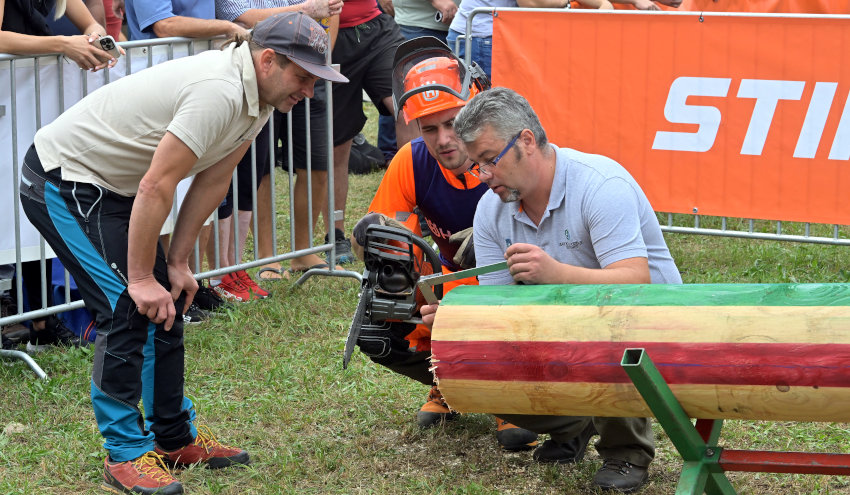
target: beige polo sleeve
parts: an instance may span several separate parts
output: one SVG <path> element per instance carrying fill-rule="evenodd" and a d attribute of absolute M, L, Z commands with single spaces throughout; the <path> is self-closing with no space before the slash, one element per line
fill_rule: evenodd
<path fill-rule="evenodd" d="M 195 155 L 200 158 L 227 133 L 242 113 L 242 88 L 233 81 L 218 79 L 207 79 L 184 86 L 175 102 L 176 107 L 174 117 L 166 129 L 177 137 L 192 150 Z"/>

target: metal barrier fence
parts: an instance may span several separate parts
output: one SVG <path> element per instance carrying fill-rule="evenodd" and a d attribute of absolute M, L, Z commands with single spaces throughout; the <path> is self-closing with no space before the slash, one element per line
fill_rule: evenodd
<path fill-rule="evenodd" d="M 216 48 L 217 39 L 162 38 L 153 40 L 120 43 L 127 53 L 115 67 L 93 74 L 82 70 L 59 55 L 20 56 L 0 54 L 0 95 L 0 148 L 7 159 L 0 162 L 0 211 L 9 211 L 0 216 L 0 256 L 0 265 L 13 264 L 17 274 L 21 274 L 21 264 L 26 261 L 39 261 L 41 281 L 41 307 L 24 312 L 22 276 L 15 276 L 15 286 L 18 297 L 16 314 L 0 318 L 0 327 L 84 307 L 81 300 L 47 306 L 51 277 L 46 268 L 46 260 L 55 256 L 22 213 L 18 201 L 20 165 L 36 131 L 93 90 L 116 79 L 162 62 Z M 269 148 L 260 150 L 253 143 L 249 152 L 252 158 L 251 177 L 253 231 L 258 232 L 257 186 L 262 177 L 257 177 L 256 160 L 259 153 L 268 153 L 270 162 L 270 192 L 273 255 L 260 259 L 256 241 L 249 260 L 226 267 L 220 265 L 219 224 L 216 213 L 212 215 L 212 241 L 214 245 L 214 265 L 204 270 L 201 264 L 203 247 L 196 242 L 194 251 L 196 279 L 202 279 L 307 255 L 325 253 L 328 260 L 328 269 L 311 269 L 303 273 L 295 283 L 300 285 L 313 275 L 360 278 L 360 274 L 352 271 L 336 270 L 335 233 L 332 227 L 335 218 L 334 203 L 331 82 L 321 81 L 325 86 L 328 99 L 326 117 L 328 160 L 327 211 L 323 211 L 325 225 L 330 225 L 327 241 L 322 244 L 313 243 L 315 224 L 308 213 L 309 247 L 295 251 L 294 174 L 292 128 L 292 114 L 287 114 L 288 134 L 286 154 L 287 168 L 280 173 L 289 180 L 288 194 L 289 210 L 283 228 L 288 224 L 289 235 L 279 250 L 277 208 L 275 150 L 276 143 L 271 138 Z M 305 120 L 307 142 L 306 184 L 308 212 L 313 209 L 309 98 Z M 238 176 L 234 169 L 233 180 L 233 250 L 237 253 L 240 239 L 238 216 Z M 23 359 L 43 379 L 45 374 L 28 355 L 19 351 L 0 350 L 0 356 Z M 64 272 L 64 301 L 71 301 L 72 297 L 69 272 Z M 171 217 L 176 218 L 180 197 L 176 196 Z M 0 290 L 11 286 L 9 279 L 0 280 Z M 275 137 L 273 118 L 269 132 Z"/>

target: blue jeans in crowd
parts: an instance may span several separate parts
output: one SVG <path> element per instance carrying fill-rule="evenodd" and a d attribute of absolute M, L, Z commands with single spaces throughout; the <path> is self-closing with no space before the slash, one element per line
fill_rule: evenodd
<path fill-rule="evenodd" d="M 473 37 L 471 40 L 471 60 L 477 63 L 490 79 L 491 77 L 492 41 L 492 36 L 487 37 Z M 450 48 L 454 50 L 458 37 L 463 35 L 459 32 L 450 29 L 447 36 L 447 41 Z M 458 57 L 464 59 L 466 50 L 466 40 L 462 39 L 459 44 L 457 53 Z"/>

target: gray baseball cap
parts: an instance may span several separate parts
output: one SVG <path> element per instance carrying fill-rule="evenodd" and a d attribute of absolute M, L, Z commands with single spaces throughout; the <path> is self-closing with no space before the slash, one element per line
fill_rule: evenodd
<path fill-rule="evenodd" d="M 271 49 L 287 58 L 315 76 L 335 82 L 346 83 L 350 81 L 327 63 L 327 54 L 330 49 L 329 37 L 325 31 L 315 20 L 300 12 L 287 12 L 271 16 L 257 23 L 252 33 L 252 40 L 262 47 Z"/>

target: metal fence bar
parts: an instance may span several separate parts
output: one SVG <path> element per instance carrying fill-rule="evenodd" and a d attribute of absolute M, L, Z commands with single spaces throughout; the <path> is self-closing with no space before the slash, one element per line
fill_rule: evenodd
<path fill-rule="evenodd" d="M 730 227 L 731 220 L 727 217 L 710 217 L 698 215 L 679 214 L 684 220 L 680 223 L 684 224 L 687 218 L 692 218 L 694 226 L 674 225 L 674 213 L 658 213 L 662 232 L 672 233 L 766 240 L 843 246 L 850 245 L 850 238 L 841 238 L 840 225 L 785 222 L 780 220 L 776 221 L 763 220 L 764 224 L 771 223 L 775 225 L 773 231 L 757 232 L 756 227 L 757 219 L 737 219 L 746 224 L 746 230 L 737 230 Z M 813 234 L 814 229 L 824 231 L 831 228 L 832 236 L 819 236 Z M 705 227 L 703 224 L 720 222 L 720 228 Z M 802 234 L 789 233 L 795 229 L 802 230 Z M 661 221 L 666 214 L 666 223 Z"/>
<path fill-rule="evenodd" d="M 278 251 L 277 244 L 277 222 L 276 193 L 275 169 L 277 164 L 275 151 L 276 147 L 275 139 L 270 139 L 268 152 L 271 160 L 270 168 L 271 172 L 269 175 L 270 191 L 271 238 L 271 242 L 273 249 L 273 254 L 276 255 Z M 276 135 L 274 118 L 272 117 L 269 124 L 269 132 L 272 137 Z"/>

